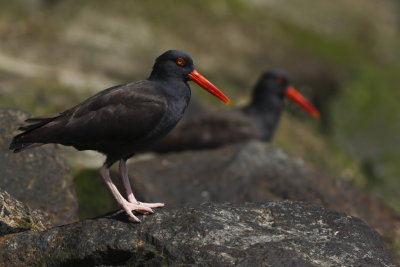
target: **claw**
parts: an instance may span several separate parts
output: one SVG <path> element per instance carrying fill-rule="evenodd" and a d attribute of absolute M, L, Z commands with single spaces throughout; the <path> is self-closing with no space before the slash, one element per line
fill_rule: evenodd
<path fill-rule="evenodd" d="M 129 218 L 131 221 L 140 223 L 141 221 L 130 211 L 126 211 L 129 217 Z"/>

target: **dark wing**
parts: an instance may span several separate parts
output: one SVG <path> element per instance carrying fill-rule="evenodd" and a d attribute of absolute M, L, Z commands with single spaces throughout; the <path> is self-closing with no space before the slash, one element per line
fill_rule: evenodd
<path fill-rule="evenodd" d="M 249 117 L 238 111 L 227 111 L 229 112 L 224 112 L 209 114 L 200 118 L 178 124 L 178 125 L 170 134 L 147 149 L 149 151 L 162 153 L 176 151 L 210 149 L 251 139 L 256 139 L 260 138 L 261 134 L 255 122 Z"/>
<path fill-rule="evenodd" d="M 24 127 L 27 131 L 18 136 L 25 143 L 58 143 L 66 145 L 72 145 L 78 148 L 87 149 L 95 149 L 99 146 L 112 142 L 119 143 L 135 140 L 139 141 L 147 136 L 157 125 L 165 113 L 167 106 L 167 102 L 163 94 L 154 88 L 157 85 L 149 81 L 142 81 L 140 82 L 109 88 L 88 99 L 75 107 L 65 111 L 57 116 L 46 118 L 46 122 L 34 119 L 30 119 L 31 122 L 38 121 L 39 127 L 35 128 L 29 125 Z"/>

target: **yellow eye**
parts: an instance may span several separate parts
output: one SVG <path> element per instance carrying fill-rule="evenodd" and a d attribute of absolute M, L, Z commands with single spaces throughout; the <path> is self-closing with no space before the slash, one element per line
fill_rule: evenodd
<path fill-rule="evenodd" d="M 281 76 L 277 76 L 279 77 L 276 77 L 275 81 L 278 83 L 282 84 L 283 82 L 284 84 L 285 78 Z"/>
<path fill-rule="evenodd" d="M 185 64 L 185 60 L 182 58 L 177 58 L 176 60 L 176 64 L 180 66 L 184 66 Z"/>

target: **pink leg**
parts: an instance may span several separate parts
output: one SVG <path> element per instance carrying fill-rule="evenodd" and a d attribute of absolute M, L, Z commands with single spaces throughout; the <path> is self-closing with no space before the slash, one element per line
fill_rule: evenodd
<path fill-rule="evenodd" d="M 128 175 L 128 168 L 127 168 L 125 160 L 120 160 L 119 168 L 121 177 L 125 188 L 128 199 L 128 201 L 132 203 L 136 203 L 138 202 L 134 196 L 132 191 Z"/>
<path fill-rule="evenodd" d="M 149 207 L 136 203 L 131 203 L 129 202 L 121 195 L 111 179 L 108 167 L 107 167 L 105 163 L 100 170 L 100 173 L 105 182 L 116 200 L 121 207 L 125 210 L 128 215 L 133 221 L 140 222 L 140 221 L 132 212 L 132 210 L 144 213 L 147 212 L 153 213 L 153 210 Z"/>
<path fill-rule="evenodd" d="M 126 165 L 126 161 L 121 159 L 119 167 L 122 180 L 128 197 L 128 201 L 131 203 L 137 204 L 145 206 L 149 208 L 157 208 L 162 207 L 166 204 L 162 203 L 149 203 L 141 202 L 137 201 L 133 194 L 130 183 L 128 175 L 128 169 Z"/>

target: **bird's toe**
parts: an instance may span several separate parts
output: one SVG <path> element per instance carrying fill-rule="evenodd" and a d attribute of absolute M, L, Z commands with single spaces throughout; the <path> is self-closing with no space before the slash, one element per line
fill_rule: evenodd
<path fill-rule="evenodd" d="M 152 203 L 138 202 L 140 205 L 145 206 L 151 208 L 160 208 L 165 206 L 165 204 L 163 203 Z"/>
<path fill-rule="evenodd" d="M 125 210 L 131 221 L 140 223 L 141 221 L 131 212 L 133 211 L 127 210 Z"/>

